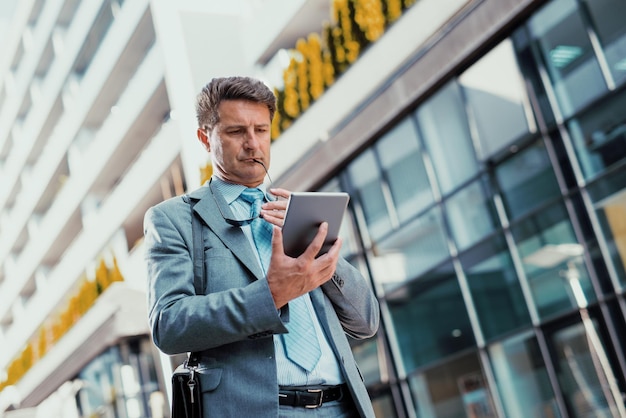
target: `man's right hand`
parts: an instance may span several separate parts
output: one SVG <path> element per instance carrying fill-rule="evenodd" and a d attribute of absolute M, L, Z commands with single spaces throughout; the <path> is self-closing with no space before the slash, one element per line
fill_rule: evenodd
<path fill-rule="evenodd" d="M 311 291 L 330 280 L 335 271 L 342 243 L 339 237 L 328 252 L 316 258 L 323 244 L 327 234 L 328 224 L 324 221 L 320 226 L 315 237 L 305 251 L 297 258 L 288 257 L 284 252 L 282 232 L 281 228 L 274 226 L 272 241 L 272 254 L 267 276 L 268 284 L 277 309 L 281 308 L 291 300 Z"/>

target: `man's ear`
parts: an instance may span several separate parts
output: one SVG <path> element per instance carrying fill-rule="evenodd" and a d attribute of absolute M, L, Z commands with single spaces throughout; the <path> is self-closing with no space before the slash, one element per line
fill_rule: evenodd
<path fill-rule="evenodd" d="M 205 149 L 209 152 L 210 152 L 210 145 L 209 138 L 205 129 L 198 128 L 197 131 L 197 136 L 199 140 Z"/>

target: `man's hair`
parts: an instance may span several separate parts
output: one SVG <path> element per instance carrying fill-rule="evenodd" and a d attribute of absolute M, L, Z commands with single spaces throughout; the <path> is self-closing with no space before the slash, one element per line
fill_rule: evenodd
<path fill-rule="evenodd" d="M 212 128 L 220 121 L 218 109 L 220 104 L 223 100 L 245 100 L 266 105 L 269 109 L 270 121 L 272 120 L 276 109 L 276 98 L 273 92 L 261 81 L 255 78 L 238 76 L 214 78 L 202 88 L 196 99 L 196 116 L 198 125 L 201 129 L 207 127 Z"/>

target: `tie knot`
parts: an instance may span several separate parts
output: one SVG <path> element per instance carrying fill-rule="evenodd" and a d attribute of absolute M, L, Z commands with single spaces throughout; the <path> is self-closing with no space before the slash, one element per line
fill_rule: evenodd
<path fill-rule="evenodd" d="M 264 199 L 264 195 L 262 191 L 260 189 L 256 188 L 247 188 L 242 191 L 240 195 L 243 199 L 249 203 L 253 203 L 259 200 L 263 200 Z"/>

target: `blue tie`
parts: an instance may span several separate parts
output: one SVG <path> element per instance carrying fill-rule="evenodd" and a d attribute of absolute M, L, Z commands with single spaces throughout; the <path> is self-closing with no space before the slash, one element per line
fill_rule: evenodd
<path fill-rule="evenodd" d="M 289 302 L 290 321 L 287 325 L 288 333 L 282 335 L 285 350 L 288 358 L 295 363 L 306 370 L 311 372 L 321 357 L 321 352 L 313 324 L 304 299 L 305 295 Z M 241 194 L 241 198 L 251 204 L 251 217 L 256 217 L 250 224 L 254 241 L 264 270 L 266 274 L 271 256 L 271 246 L 272 228 L 270 224 L 259 216 L 264 197 L 263 192 L 258 189 L 246 188 Z"/>

